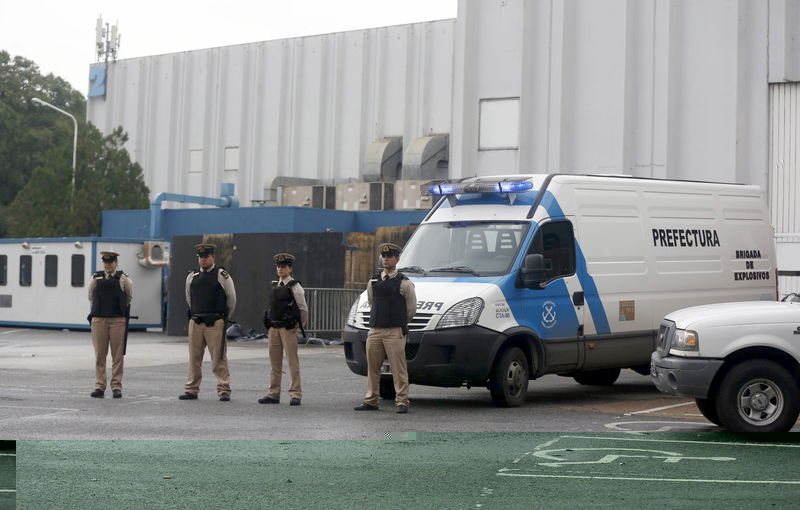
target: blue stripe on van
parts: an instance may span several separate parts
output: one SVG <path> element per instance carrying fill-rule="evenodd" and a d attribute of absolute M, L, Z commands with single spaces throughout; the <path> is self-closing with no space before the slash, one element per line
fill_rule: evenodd
<path fill-rule="evenodd" d="M 597 333 L 602 334 L 610 333 L 610 326 L 595 282 L 592 276 L 587 272 L 586 261 L 577 238 L 575 239 L 577 266 L 576 271 L 580 284 L 584 291 L 585 299 L 593 320 Z M 552 193 L 546 191 L 541 203 L 552 219 L 567 219 Z"/>

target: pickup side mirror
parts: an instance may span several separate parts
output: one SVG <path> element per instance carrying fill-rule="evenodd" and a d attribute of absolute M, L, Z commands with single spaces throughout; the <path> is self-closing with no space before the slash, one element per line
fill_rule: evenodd
<path fill-rule="evenodd" d="M 541 283 L 545 278 L 547 270 L 543 255 L 539 254 L 530 254 L 525 256 L 523 264 L 520 270 L 520 277 L 523 288 L 541 288 Z"/>

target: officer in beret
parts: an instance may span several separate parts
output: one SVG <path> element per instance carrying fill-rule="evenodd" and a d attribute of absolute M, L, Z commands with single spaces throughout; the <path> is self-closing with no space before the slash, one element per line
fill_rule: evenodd
<path fill-rule="evenodd" d="M 236 303 L 236 294 L 233 280 L 226 270 L 215 263 L 215 245 L 203 243 L 195 246 L 200 268 L 190 272 L 186 279 L 185 288 L 186 301 L 189 307 L 188 341 L 189 353 L 189 375 L 185 387 L 185 393 L 178 397 L 182 400 L 197 400 L 202 374 L 201 370 L 204 352 L 207 347 L 212 359 L 212 370 L 218 379 L 217 392 L 220 401 L 229 401 L 231 392 L 229 371 L 226 354 L 226 345 L 224 341 L 226 320 L 233 315 Z"/>
<path fill-rule="evenodd" d="M 397 413 L 407 413 L 409 405 L 407 364 L 405 354 L 407 327 L 416 312 L 416 297 L 414 285 L 405 275 L 396 270 L 402 249 L 393 243 L 383 243 L 379 247 L 383 270 L 372 277 L 369 282 L 367 288 L 369 303 L 371 308 L 368 333 L 366 345 L 368 370 L 368 390 L 361 404 L 353 409 L 357 411 L 379 410 L 380 367 L 387 356 L 391 369 L 396 396 L 395 403 Z"/>
<path fill-rule="evenodd" d="M 133 283 L 126 273 L 117 270 L 119 253 L 108 251 L 101 251 L 101 258 L 104 269 L 93 274 L 88 287 L 88 296 L 91 306 L 90 320 L 92 340 L 95 353 L 95 371 L 96 379 L 95 388 L 89 395 L 95 398 L 103 398 L 106 387 L 106 364 L 109 346 L 111 350 L 112 364 L 111 389 L 113 398 L 121 398 L 124 354 L 124 343 L 126 328 L 126 318 L 129 314 L 129 306 L 132 299 Z"/>
<path fill-rule="evenodd" d="M 271 300 L 268 308 L 265 312 L 264 323 L 268 330 L 268 346 L 271 369 L 270 385 L 266 396 L 257 401 L 262 404 L 278 404 L 280 399 L 283 361 L 284 351 L 288 361 L 292 383 L 289 388 L 290 406 L 300 406 L 302 396 L 297 338 L 298 332 L 307 322 L 308 310 L 303 287 L 292 275 L 295 257 L 288 253 L 278 253 L 272 257 L 276 265 L 278 280 L 272 282 Z"/>

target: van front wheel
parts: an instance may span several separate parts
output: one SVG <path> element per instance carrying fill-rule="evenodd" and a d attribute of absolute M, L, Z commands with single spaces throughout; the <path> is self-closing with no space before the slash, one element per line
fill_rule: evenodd
<path fill-rule="evenodd" d="M 614 384 L 620 375 L 620 370 L 618 367 L 613 369 L 605 369 L 574 373 L 573 377 L 575 381 L 583 385 L 587 385 L 610 386 Z"/>
<path fill-rule="evenodd" d="M 526 400 L 529 377 L 529 370 L 527 358 L 521 349 L 515 347 L 504 350 L 493 365 L 489 384 L 489 388 L 493 400 L 497 405 L 505 407 L 518 407 Z"/>

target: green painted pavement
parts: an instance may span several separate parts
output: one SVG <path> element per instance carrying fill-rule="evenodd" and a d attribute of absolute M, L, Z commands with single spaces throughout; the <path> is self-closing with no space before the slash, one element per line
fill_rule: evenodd
<path fill-rule="evenodd" d="M 445 509 L 574 508 L 705 508 L 723 505 L 728 508 L 794 508 L 800 498 L 800 437 L 790 434 L 779 436 L 739 436 L 721 433 L 579 434 L 533 433 L 397 433 L 382 441 L 21 441 L 17 445 L 17 503 L 19 509 L 168 509 L 420 508 Z"/>

